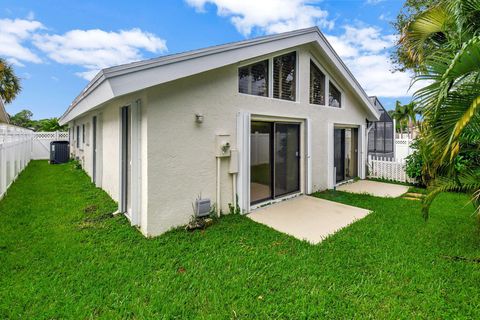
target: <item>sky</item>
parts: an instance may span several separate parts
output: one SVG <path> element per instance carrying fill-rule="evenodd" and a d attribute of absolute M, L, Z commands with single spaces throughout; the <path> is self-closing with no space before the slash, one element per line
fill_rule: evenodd
<path fill-rule="evenodd" d="M 74 0 L 65 1 L 43 0 L 0 0 L 0 55 L 12 64 L 21 80 L 23 90 L 16 100 L 6 106 L 8 113 L 14 114 L 24 109 L 32 110 L 34 119 L 60 117 L 69 105 L 100 69 L 115 65 L 251 38 L 258 36 L 314 26 L 318 26 L 368 94 L 378 96 L 387 109 L 393 109 L 397 99 L 407 104 L 416 88 L 409 89 L 411 81 L 409 73 L 391 72 L 392 67 L 389 57 L 396 40 L 391 23 L 401 8 L 403 1 L 397 0 L 169 0 L 104 1 Z"/>

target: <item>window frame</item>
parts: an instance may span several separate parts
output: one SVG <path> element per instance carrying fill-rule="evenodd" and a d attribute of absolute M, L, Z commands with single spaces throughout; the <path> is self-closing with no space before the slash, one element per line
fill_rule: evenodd
<path fill-rule="evenodd" d="M 86 125 L 84 124 L 82 124 L 82 145 L 85 145 L 86 138 L 85 134 L 86 132 L 85 127 L 86 129 Z"/>
<path fill-rule="evenodd" d="M 243 61 L 236 66 L 236 80 L 237 84 L 236 89 L 236 93 L 241 95 L 246 96 L 265 99 L 271 99 L 283 101 L 293 103 L 299 103 L 299 81 L 300 77 L 299 58 L 299 52 L 298 48 L 293 49 L 289 48 L 289 49 L 280 50 L 273 55 L 272 54 L 266 55 Z M 295 65 L 296 65 L 295 84 L 295 100 L 286 100 L 273 97 L 273 58 L 281 56 L 295 52 L 296 56 Z M 239 91 L 239 69 L 246 66 L 261 62 L 267 60 L 268 60 L 268 96 L 262 96 L 243 93 Z"/>
<path fill-rule="evenodd" d="M 323 67 L 319 64 L 316 58 L 311 54 L 310 55 L 310 62 L 312 62 L 324 75 L 324 88 L 325 92 L 324 99 L 324 104 L 315 104 L 310 102 L 310 80 L 311 82 L 310 75 L 310 67 L 311 65 L 309 63 L 309 90 L 308 95 L 309 93 L 309 98 L 308 103 L 312 106 L 330 107 L 326 104 L 328 98 L 327 95 L 329 89 L 328 85 L 330 77 Z"/>
<path fill-rule="evenodd" d="M 279 53 L 274 56 L 271 57 L 272 69 L 272 76 L 271 80 L 272 94 L 271 98 L 277 100 L 279 100 L 291 102 L 299 102 L 299 88 L 298 90 L 299 84 L 299 51 L 297 50 L 292 50 L 280 53 Z M 277 98 L 273 96 L 274 80 L 274 59 L 280 57 L 288 55 L 294 53 L 295 53 L 295 91 L 294 89 L 295 94 L 295 98 L 296 99 L 292 100 L 283 99 L 279 97 Z"/>
<path fill-rule="evenodd" d="M 332 109 L 336 109 L 340 110 L 345 108 L 344 105 L 344 98 L 343 98 L 345 95 L 343 87 L 339 85 L 337 81 L 332 77 L 331 77 L 329 72 L 324 68 L 322 64 L 320 64 L 319 60 L 315 54 L 310 50 L 309 52 L 310 58 L 320 70 L 321 71 L 325 74 L 325 94 L 326 92 L 325 101 L 325 105 L 311 104 L 309 100 L 308 103 L 313 107 L 318 107 Z M 342 101 L 340 107 L 333 107 L 329 105 L 329 85 L 331 81 L 340 92 Z"/>
<path fill-rule="evenodd" d="M 337 109 L 344 109 L 344 91 L 341 86 L 339 86 L 337 82 L 333 79 L 330 77 L 328 77 L 327 85 L 328 85 L 327 89 L 328 95 L 328 105 L 326 105 L 327 107 Z M 339 92 L 340 94 L 340 106 L 338 107 L 330 106 L 330 83 L 332 83 Z"/>
<path fill-rule="evenodd" d="M 78 148 L 79 150 L 80 146 L 80 125 L 77 125 L 76 128 L 76 148 Z"/>
<path fill-rule="evenodd" d="M 269 98 L 272 87 L 271 78 L 270 76 L 271 72 L 271 63 L 270 58 L 266 58 L 260 59 L 240 65 L 237 66 L 237 75 L 236 73 L 237 81 L 237 93 L 244 95 L 251 96 L 253 96 L 265 98 Z M 240 79 L 239 72 L 240 74 L 240 69 L 243 68 L 257 64 L 264 62 L 265 61 L 267 61 L 267 68 L 268 68 L 266 76 L 267 76 L 266 80 L 267 86 L 267 94 L 266 96 L 262 95 L 257 95 L 249 93 L 240 92 Z"/>

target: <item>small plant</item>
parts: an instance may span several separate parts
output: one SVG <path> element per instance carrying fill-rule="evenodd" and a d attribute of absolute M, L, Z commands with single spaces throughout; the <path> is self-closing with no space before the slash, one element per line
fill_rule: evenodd
<path fill-rule="evenodd" d="M 240 214 L 241 212 L 240 206 L 238 204 L 238 195 L 234 196 L 236 197 L 236 206 L 234 206 L 230 203 L 228 204 L 229 208 L 230 215 L 231 214 Z"/>
<path fill-rule="evenodd" d="M 70 162 L 72 165 L 74 169 L 82 169 L 82 165 L 81 164 L 78 160 L 73 159 L 71 160 L 70 161 Z"/>

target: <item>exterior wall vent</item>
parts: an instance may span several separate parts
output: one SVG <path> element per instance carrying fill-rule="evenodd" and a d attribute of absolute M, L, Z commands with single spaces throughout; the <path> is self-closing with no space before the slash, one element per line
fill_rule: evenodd
<path fill-rule="evenodd" d="M 209 215 L 211 210 L 211 203 L 210 199 L 197 199 L 196 202 L 196 208 L 195 213 L 197 217 L 204 217 Z"/>

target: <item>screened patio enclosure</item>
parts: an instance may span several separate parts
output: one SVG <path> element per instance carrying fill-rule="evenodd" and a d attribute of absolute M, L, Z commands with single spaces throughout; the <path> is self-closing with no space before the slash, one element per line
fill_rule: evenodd
<path fill-rule="evenodd" d="M 394 131 L 394 122 L 377 97 L 368 97 L 380 113 L 380 117 L 379 121 L 369 123 L 369 126 L 371 126 L 370 130 L 368 134 L 368 155 L 373 156 L 391 158 L 395 158 Z"/>

